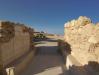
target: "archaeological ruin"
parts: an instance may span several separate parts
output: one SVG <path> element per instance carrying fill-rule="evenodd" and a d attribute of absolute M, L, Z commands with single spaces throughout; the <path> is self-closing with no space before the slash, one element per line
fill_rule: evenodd
<path fill-rule="evenodd" d="M 84 66 L 86 66 L 87 64 L 87 66 L 91 64 L 90 68 L 88 67 L 87 71 L 90 70 L 88 71 L 94 75 L 99 75 L 99 71 L 97 74 L 96 70 L 97 72 L 97 68 L 99 70 L 99 23 L 96 24 L 92 23 L 91 19 L 86 17 L 87 16 L 81 16 L 77 19 L 75 19 L 66 23 L 65 22 L 64 29 L 64 40 L 59 42 L 59 46 L 61 50 L 61 52 L 64 57 L 66 63 L 65 64 L 68 69 L 69 69 L 74 66 L 76 67 L 81 66 L 79 67 Z M 84 73 L 83 71 L 83 74 L 80 70 L 80 74 L 78 73 L 74 74 L 74 75 L 91 75 L 92 74 L 85 74 Z M 98 65 L 96 65 L 97 63 Z M 83 70 L 85 70 L 84 68 Z M 93 73 L 94 72 L 96 73 Z"/>
<path fill-rule="evenodd" d="M 40 41 L 43 41 L 41 42 L 34 42 L 34 29 L 27 26 L 23 24 L 15 23 L 8 21 L 0 21 L 0 75 L 20 75 L 25 73 L 27 66 L 29 66 L 29 64 L 33 67 L 30 63 L 33 61 L 35 53 L 36 52 L 36 56 L 37 55 L 35 59 L 36 59 L 34 65 L 36 65 L 36 69 L 37 73 L 35 73 L 35 67 L 34 67 L 34 71 L 30 69 L 30 70 L 34 72 L 34 74 L 40 73 L 49 69 L 50 68 L 58 66 L 60 66 L 60 64 L 57 65 L 57 63 L 55 60 L 60 61 L 62 61 L 61 66 L 63 72 L 70 73 L 67 75 L 99 75 L 99 23 L 93 23 L 90 18 L 88 18 L 85 16 L 81 16 L 77 19 L 75 19 L 68 22 L 64 24 L 64 38 L 62 41 L 62 36 L 58 41 L 59 36 L 52 36 L 52 35 L 48 38 Z M 60 56 L 62 55 L 63 60 L 60 60 L 61 57 Z M 34 44 L 38 44 L 38 48 L 36 45 Z M 52 56 L 55 56 L 53 60 L 52 58 L 54 57 Z M 49 58 L 52 59 L 50 61 Z M 36 51 L 38 49 L 37 53 Z M 41 68 L 40 69 L 40 70 L 37 69 Z M 55 50 L 57 51 L 52 51 Z M 59 53 L 61 54 L 56 54 Z M 47 55 L 48 57 L 45 56 Z M 42 66 L 43 63 L 43 68 Z M 64 74 L 59 74 L 62 75 Z M 57 45 L 58 43 L 58 47 Z M 38 52 L 38 56 L 37 54 Z M 42 57 L 43 55 L 43 59 Z M 51 61 L 51 65 L 50 63 Z M 53 61 L 54 60 L 54 63 Z"/>
<path fill-rule="evenodd" d="M 35 52 L 35 49 L 33 43 L 33 34 L 34 30 L 33 29 L 28 27 L 23 24 L 15 23 L 7 21 L 0 21 L 0 75 L 19 75 L 25 68 L 29 63 L 33 57 Z"/>

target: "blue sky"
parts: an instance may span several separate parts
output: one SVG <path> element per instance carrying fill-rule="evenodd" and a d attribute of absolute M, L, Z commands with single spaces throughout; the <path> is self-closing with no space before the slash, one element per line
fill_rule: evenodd
<path fill-rule="evenodd" d="M 83 16 L 87 16 L 92 19 L 95 23 L 99 21 L 99 0 L 0 0 L 0 19 L 2 20 L 6 20 L 18 22 L 23 23 L 32 27 L 36 29 L 37 30 L 42 31 L 42 30 L 50 33 L 63 34 L 64 28 L 64 23 L 70 20 L 77 18 L 81 15 Z"/>

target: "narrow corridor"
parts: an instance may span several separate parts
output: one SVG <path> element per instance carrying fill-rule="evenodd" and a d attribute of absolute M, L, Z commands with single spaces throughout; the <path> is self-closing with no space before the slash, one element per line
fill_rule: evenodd
<path fill-rule="evenodd" d="M 60 54 L 59 54 L 57 50 L 58 50 L 57 43 L 57 41 L 53 40 L 48 40 L 46 41 L 41 41 L 36 45 L 37 49 L 38 50 L 36 55 L 34 59 L 27 69 L 22 75 L 67 75 L 65 74 L 64 73 L 64 68 L 62 67 L 64 67 L 62 58 Z"/>

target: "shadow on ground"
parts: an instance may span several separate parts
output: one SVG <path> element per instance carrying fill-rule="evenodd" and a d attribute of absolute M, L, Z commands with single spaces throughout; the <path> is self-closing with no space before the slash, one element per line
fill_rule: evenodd
<path fill-rule="evenodd" d="M 23 75 L 45 75 L 43 74 L 50 75 L 65 75 L 63 71 L 63 67 L 64 69 L 63 64 L 64 64 L 61 56 L 58 52 L 57 49 L 58 51 L 58 47 L 56 46 L 39 46 L 41 47 L 37 47 L 37 52 L 35 58 L 28 68 L 26 73 L 25 71 Z M 44 74 L 42 73 L 45 72 Z"/>
<path fill-rule="evenodd" d="M 88 64 L 87 64 L 83 66 L 74 66 L 76 65 L 69 66 L 69 68 L 65 70 L 64 74 L 65 73 L 69 75 L 99 75 L 99 63 L 95 61 L 89 61 Z M 71 48 L 70 44 L 65 42 L 66 43 L 61 43 L 60 41 L 59 45 L 61 46 L 61 52 L 60 52 L 62 55 L 64 59 L 64 64 L 67 64 L 67 60 L 66 62 L 67 59 L 67 56 L 71 54 Z M 64 54 L 65 52 L 66 50 L 66 54 Z M 72 62 L 72 64 L 73 64 L 73 63 Z"/>
<path fill-rule="evenodd" d="M 62 72 L 57 74 L 58 75 L 99 75 L 99 63 L 94 61 L 89 61 L 87 65 L 81 66 L 76 66 L 74 65 L 70 66 L 68 70 L 63 66 L 65 65 L 67 61 L 66 62 L 67 58 L 67 57 L 70 53 L 71 55 L 71 48 L 70 44 L 69 44 L 65 42 L 66 43 L 62 44 L 62 51 L 60 51 L 59 53 L 58 48 L 57 46 L 39 46 L 37 50 L 38 50 L 37 53 L 36 59 L 33 63 L 34 66 L 32 68 L 32 73 L 29 75 L 33 75 L 41 73 L 45 71 L 52 70 L 50 69 L 57 68 L 57 71 L 55 70 L 52 71 L 55 72 L 59 72 L 61 67 Z M 49 42 L 57 42 L 57 40 L 49 39 L 45 41 Z M 66 52 L 67 52 L 67 54 L 63 54 Z M 52 75 L 57 75 L 55 74 L 51 74 Z M 49 74 L 47 75 L 50 75 L 50 72 Z M 61 52 L 61 56 L 60 54 Z"/>
<path fill-rule="evenodd" d="M 51 42 L 58 42 L 58 40 L 56 39 L 49 39 L 51 38 L 47 39 L 46 41 Z"/>
<path fill-rule="evenodd" d="M 37 55 L 59 55 L 58 51 L 58 47 L 56 46 L 40 46 L 38 47 L 37 48 Z"/>
<path fill-rule="evenodd" d="M 89 61 L 88 65 L 81 66 L 77 66 L 73 65 L 71 67 L 70 66 L 68 70 L 65 71 L 68 72 L 69 75 L 99 75 L 99 63 L 98 63 L 94 61 Z"/>

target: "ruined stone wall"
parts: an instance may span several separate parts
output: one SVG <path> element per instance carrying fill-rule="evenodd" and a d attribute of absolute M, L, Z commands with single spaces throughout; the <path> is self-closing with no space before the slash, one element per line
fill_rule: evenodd
<path fill-rule="evenodd" d="M 4 67 L 16 59 L 17 59 L 23 55 L 30 50 L 31 44 L 32 44 L 31 39 L 32 39 L 30 34 L 32 33 L 33 34 L 33 32 L 32 31 L 34 30 L 31 31 L 29 31 L 29 28 L 23 25 L 11 23 L 12 22 L 0 22 L 1 23 L 0 26 L 0 59 L 1 57 L 0 62 L 3 62 L 0 64 L 4 66 L 2 67 Z"/>
<path fill-rule="evenodd" d="M 90 61 L 94 61 L 99 62 L 99 24 L 97 23 L 98 24 L 93 24 L 91 20 L 88 18 L 84 16 L 80 16 L 78 19 L 70 21 L 70 22 L 65 23 L 64 30 L 64 38 L 65 42 L 67 42 L 71 47 L 71 55 L 73 55 L 82 65 L 86 64 Z"/>

